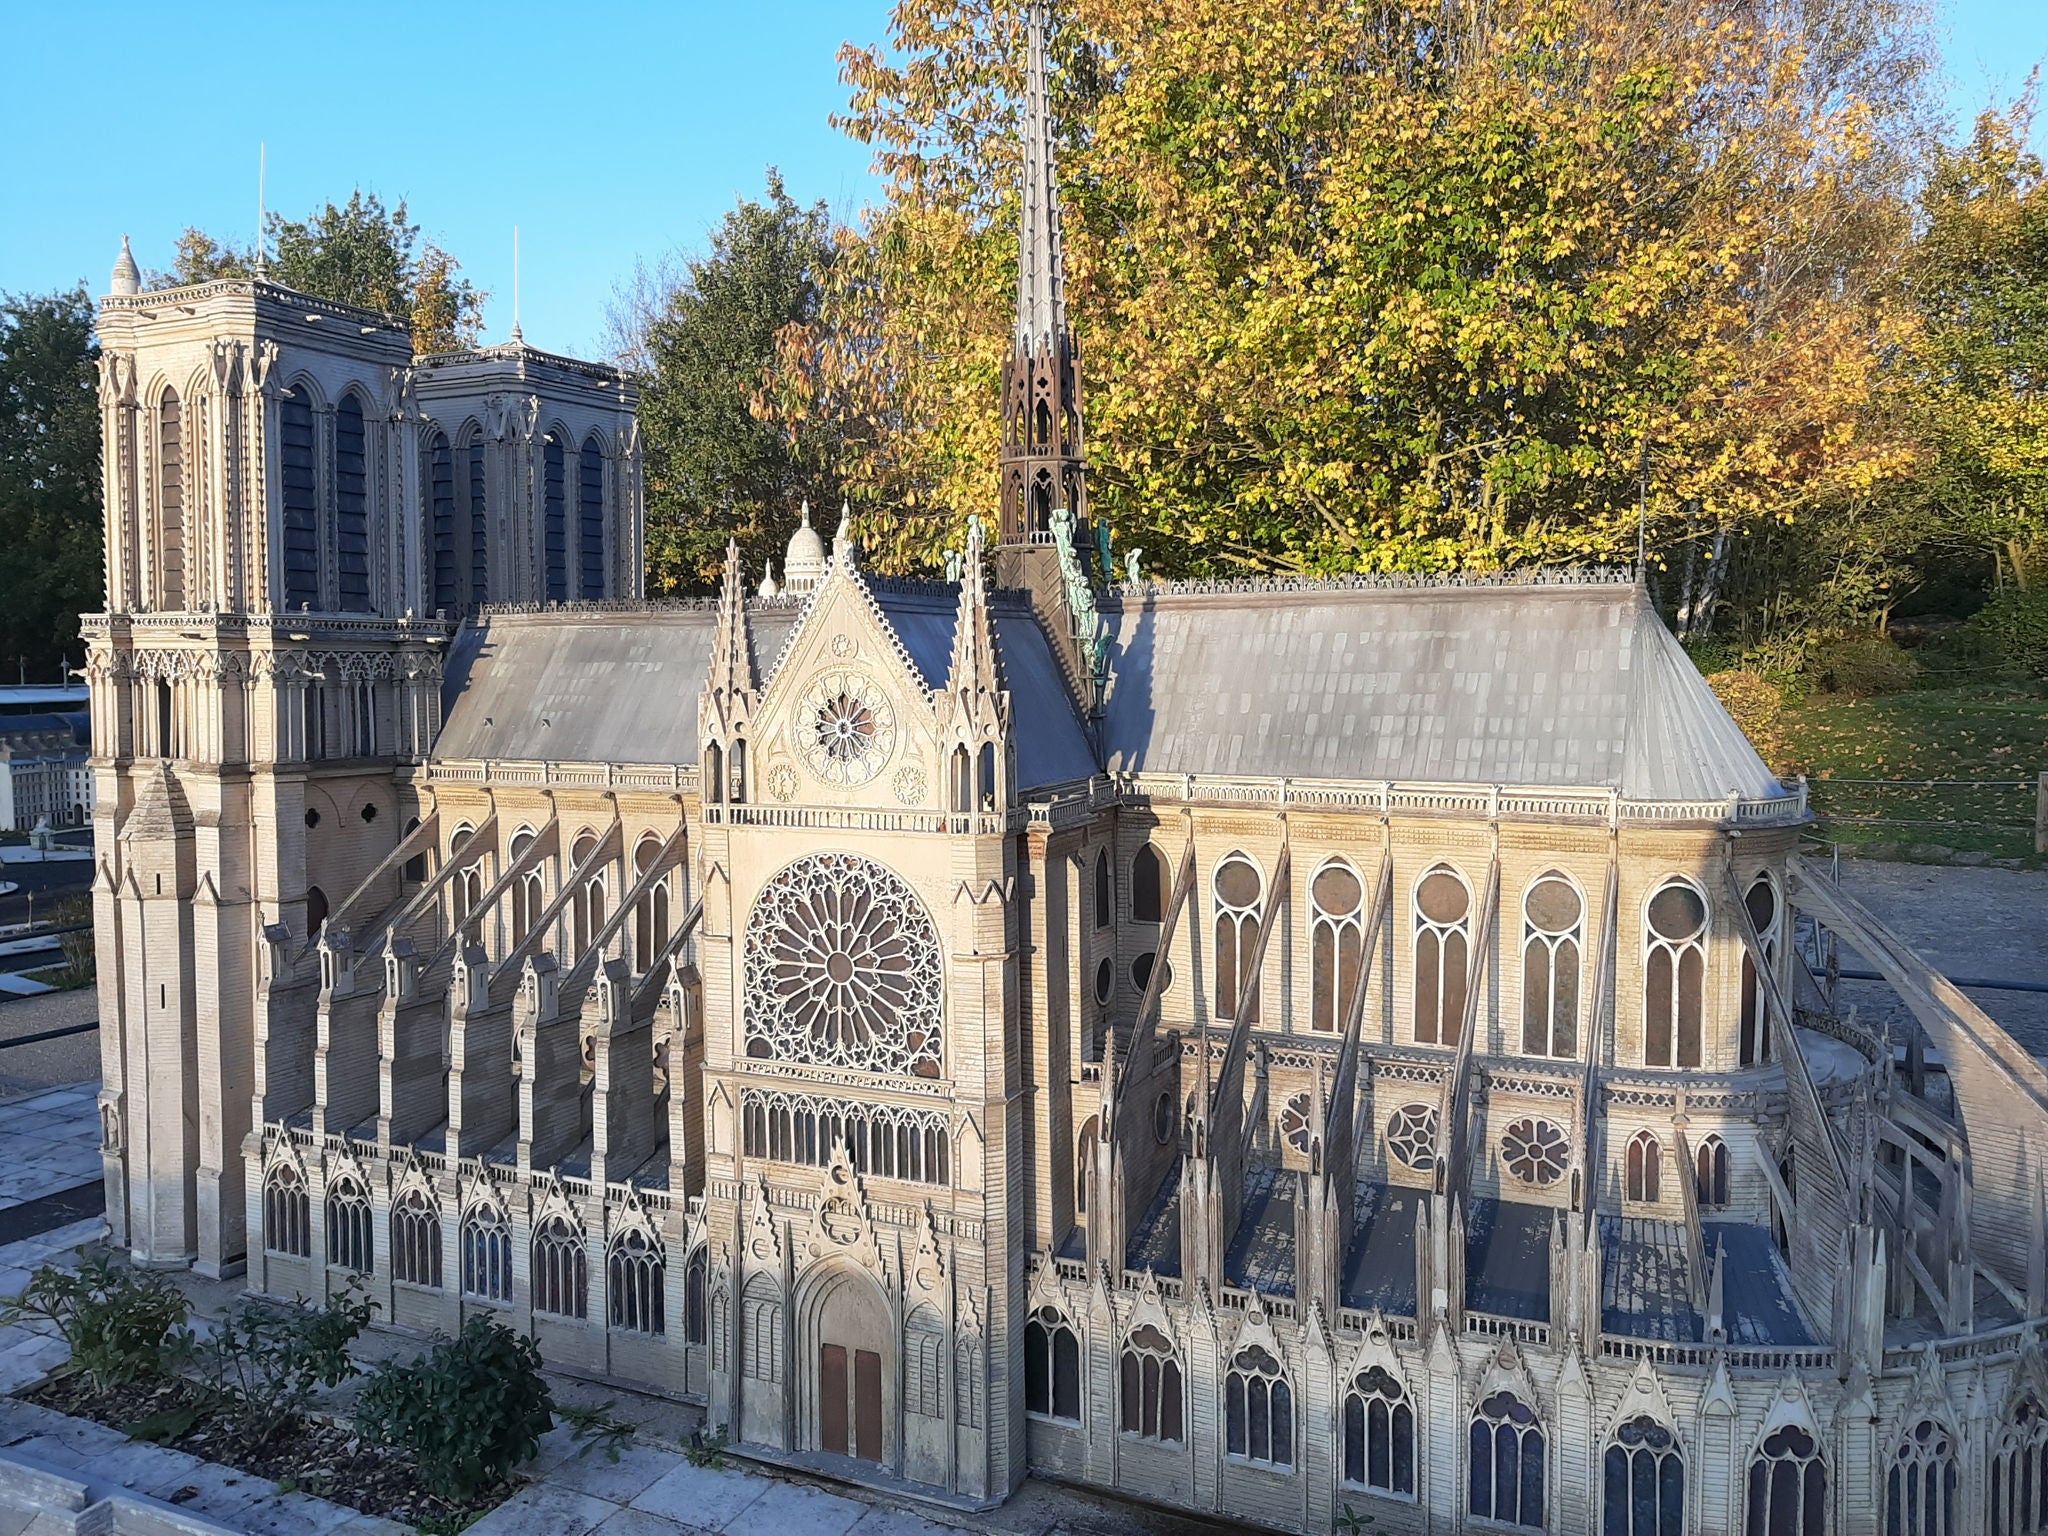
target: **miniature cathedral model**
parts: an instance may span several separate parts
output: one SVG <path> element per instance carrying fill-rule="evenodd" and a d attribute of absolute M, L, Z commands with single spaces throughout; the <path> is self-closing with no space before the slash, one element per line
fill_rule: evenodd
<path fill-rule="evenodd" d="M 643 604 L 635 392 L 617 373 L 523 345 L 415 358 L 401 324 L 254 280 L 143 293 L 126 252 L 101 310 L 108 612 L 86 619 L 94 728 L 105 1167 L 114 1235 L 142 1262 L 191 1265 L 285 1299 L 366 1283 L 389 1322 L 445 1330 L 484 1310 L 534 1333 L 552 1363 L 700 1403 L 737 1446 L 970 1508 L 1004 1500 L 1031 1471 L 1283 1531 L 1327 1532 L 1347 1508 L 1385 1532 L 1956 1533 L 2048 1530 L 2047 1076 L 2005 1033 L 1798 854 L 1806 797 L 1768 772 L 1629 577 L 1592 573 L 1465 581 L 1101 585 L 1092 574 L 1079 373 L 1064 309 L 1044 0 L 1028 3 L 1020 275 L 991 548 L 974 522 L 942 582 L 872 576 L 845 515 L 828 547 L 807 510 L 775 580 L 730 556 L 715 600 Z M 1833 1004 L 1824 957 L 1840 939 L 1886 976 L 1917 1021 L 1910 1042 L 1877 1035 Z"/>

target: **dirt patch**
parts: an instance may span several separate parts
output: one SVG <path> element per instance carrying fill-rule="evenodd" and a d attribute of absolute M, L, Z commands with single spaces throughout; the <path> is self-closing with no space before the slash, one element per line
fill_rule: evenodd
<path fill-rule="evenodd" d="M 17 1395 L 25 1400 L 74 1417 L 84 1418 L 237 1470 L 287 1491 L 298 1490 L 374 1516 L 392 1519 L 427 1530 L 457 1531 L 516 1491 L 507 1487 L 465 1506 L 438 1497 L 420 1487 L 416 1468 L 404 1453 L 365 1442 L 346 1425 L 310 1416 L 280 1432 L 262 1450 L 250 1453 L 208 1409 L 204 1393 L 178 1377 L 95 1392 L 81 1377 L 58 1375 Z"/>

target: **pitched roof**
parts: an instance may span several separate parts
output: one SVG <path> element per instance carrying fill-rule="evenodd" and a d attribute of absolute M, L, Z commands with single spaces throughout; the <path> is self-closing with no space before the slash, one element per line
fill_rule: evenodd
<path fill-rule="evenodd" d="M 1613 788 L 1637 798 L 1687 800 L 1774 796 L 1782 789 L 1637 587 L 1613 580 L 1531 584 L 1319 585 L 1182 592 L 1148 589 L 1103 603 L 1113 642 L 1102 746 L 1111 770 L 1228 775 Z"/>

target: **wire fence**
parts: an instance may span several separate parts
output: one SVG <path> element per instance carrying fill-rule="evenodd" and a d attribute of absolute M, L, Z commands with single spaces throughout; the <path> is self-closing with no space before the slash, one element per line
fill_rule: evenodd
<path fill-rule="evenodd" d="M 1852 842 L 1883 841 L 1888 830 L 1910 843 L 1947 843 L 2019 857 L 2048 853 L 2048 771 L 2032 777 L 2005 779 L 1939 779 L 1816 777 L 1808 780 L 1809 802 L 1823 829 L 1847 834 L 1840 840 Z"/>

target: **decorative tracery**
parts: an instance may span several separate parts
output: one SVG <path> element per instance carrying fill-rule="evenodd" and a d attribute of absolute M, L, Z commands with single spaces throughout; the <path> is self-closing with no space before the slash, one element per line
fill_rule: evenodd
<path fill-rule="evenodd" d="M 1556 1182 L 1566 1171 L 1570 1150 L 1570 1141 L 1562 1129 L 1548 1120 L 1531 1117 L 1513 1121 L 1502 1134 L 1500 1149 L 1503 1162 L 1512 1176 L 1526 1183 L 1542 1186 Z"/>
<path fill-rule="evenodd" d="M 1434 1168 L 1439 1119 L 1438 1106 L 1422 1103 L 1411 1103 L 1397 1108 L 1388 1119 L 1386 1134 L 1389 1152 L 1405 1166 L 1417 1172 L 1428 1172 Z"/>
<path fill-rule="evenodd" d="M 855 855 L 830 853 L 801 858 L 771 879 L 756 902 L 748 927 L 744 970 L 747 996 L 746 1051 L 750 1057 L 932 1078 L 940 1076 L 943 974 L 936 932 L 918 897 L 905 882 L 882 866 Z"/>

